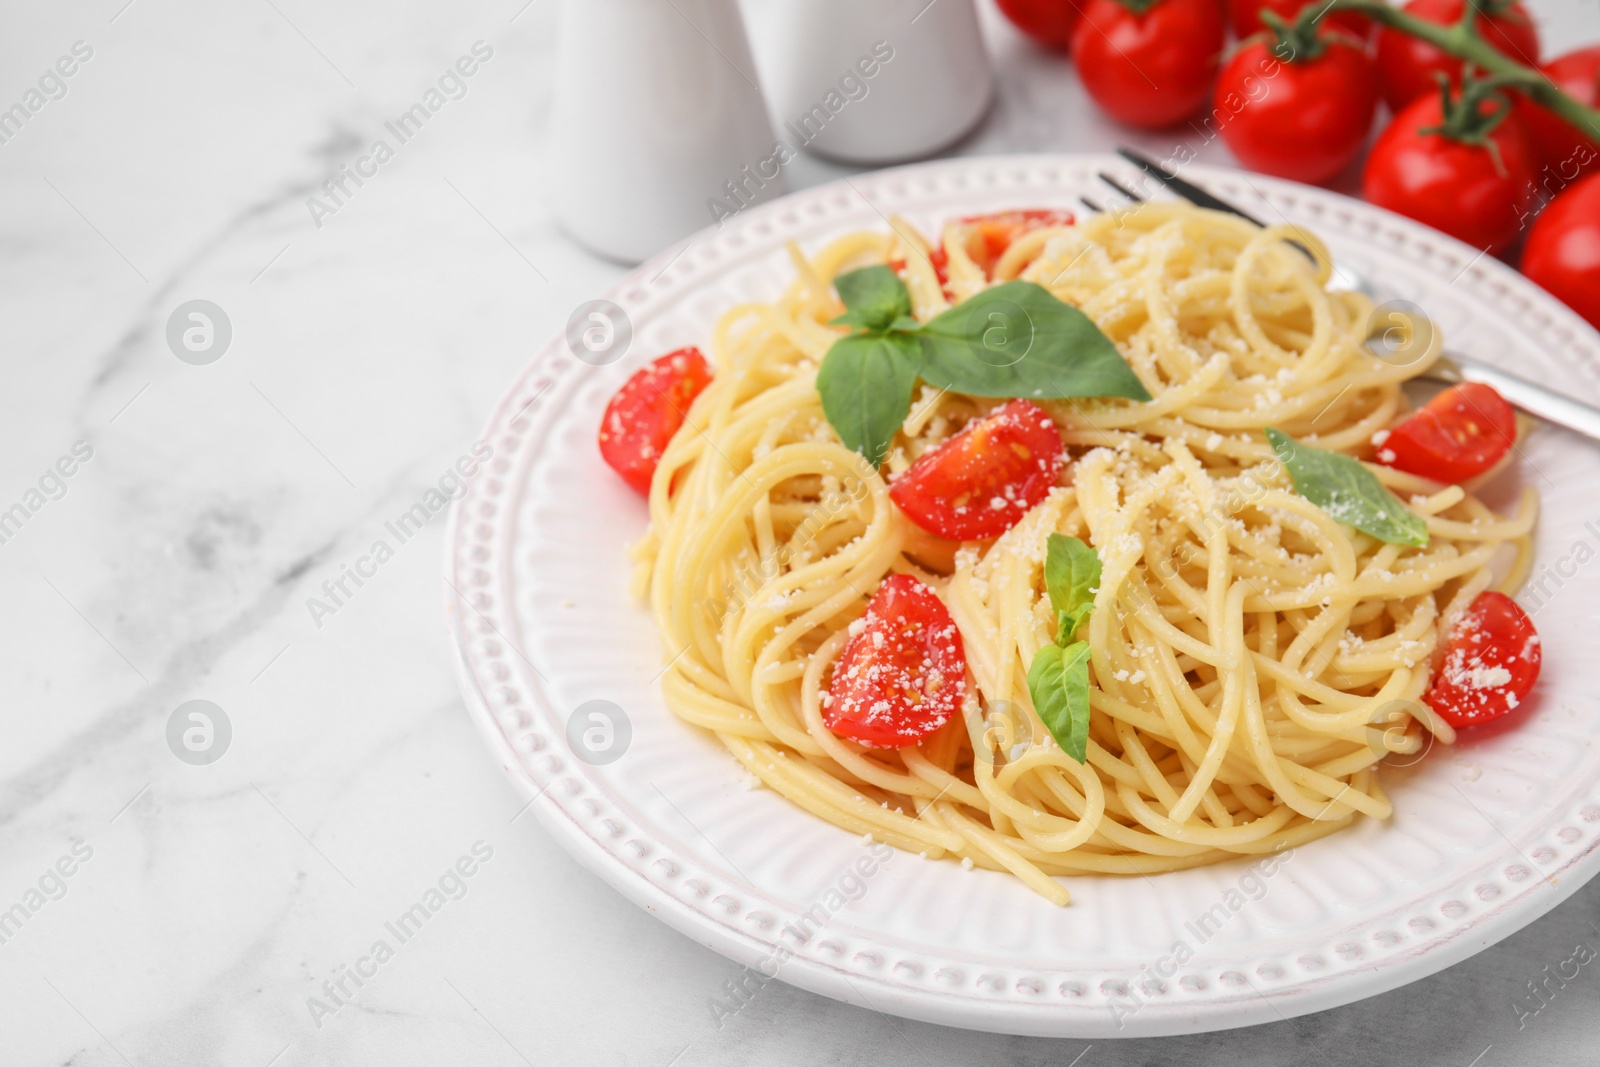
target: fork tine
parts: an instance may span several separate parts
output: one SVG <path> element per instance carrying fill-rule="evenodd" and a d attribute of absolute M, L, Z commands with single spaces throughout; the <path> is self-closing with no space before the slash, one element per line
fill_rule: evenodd
<path fill-rule="evenodd" d="M 1108 172 L 1102 171 L 1097 173 L 1100 179 L 1116 191 L 1134 202 L 1144 203 L 1144 198 L 1123 184 Z"/>
<path fill-rule="evenodd" d="M 1079 196 L 1080 202 L 1086 206 L 1089 210 L 1098 214 L 1106 213 L 1103 208 L 1087 197 Z"/>
<path fill-rule="evenodd" d="M 1258 218 L 1167 171 L 1154 161 L 1123 145 L 1117 149 L 1118 154 L 1141 169 L 1148 177 L 1158 182 L 1180 198 L 1207 209 L 1222 211 L 1244 219 L 1258 226 L 1267 225 Z"/>
<path fill-rule="evenodd" d="M 1123 145 L 1117 149 L 1118 154 L 1141 169 L 1147 176 L 1163 185 L 1169 192 L 1199 207 L 1231 214 L 1264 229 L 1266 223 L 1232 204 L 1168 172 L 1154 161 Z M 1286 237 L 1286 242 L 1299 251 L 1315 265 L 1318 259 L 1305 244 Z M 1136 200 L 1141 199 L 1124 188 L 1105 172 L 1098 174 L 1105 181 Z"/>

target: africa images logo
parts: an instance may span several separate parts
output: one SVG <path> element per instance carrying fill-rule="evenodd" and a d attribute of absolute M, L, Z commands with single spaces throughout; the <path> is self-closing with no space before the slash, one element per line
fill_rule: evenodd
<path fill-rule="evenodd" d="M 394 147 L 382 137 L 374 140 L 366 153 L 350 164 L 341 163 L 331 177 L 323 183 L 323 197 L 314 195 L 307 198 L 306 205 L 312 221 L 317 229 L 322 229 L 326 217 L 337 214 L 366 182 L 379 174 L 380 168 L 396 157 L 398 149 L 414 139 L 424 126 L 452 100 L 462 100 L 469 92 L 469 81 L 494 55 L 494 48 L 481 39 L 471 44 L 470 55 L 462 55 L 438 77 L 436 87 L 431 86 L 422 94 L 421 99 L 384 127 L 396 139 Z"/>
<path fill-rule="evenodd" d="M 324 580 L 321 589 L 322 596 L 313 595 L 307 598 L 306 607 L 314 628 L 321 629 L 325 619 L 337 614 L 367 582 L 377 576 L 382 565 L 394 558 L 398 549 L 413 539 L 436 517 L 444 512 L 452 501 L 464 496 L 471 482 L 494 453 L 492 445 L 478 440 L 471 446 L 470 455 L 462 454 L 416 501 L 394 518 L 383 523 L 388 537 L 377 537 L 366 552 L 348 564 L 341 564 L 339 576 Z"/>

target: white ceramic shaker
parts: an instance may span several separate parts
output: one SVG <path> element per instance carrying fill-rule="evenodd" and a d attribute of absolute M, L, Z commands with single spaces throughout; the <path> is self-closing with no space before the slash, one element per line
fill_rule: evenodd
<path fill-rule="evenodd" d="M 759 54 L 780 137 L 788 146 L 852 164 L 885 164 L 930 155 L 952 144 L 972 129 L 987 111 L 994 93 L 992 68 L 982 40 L 974 0 L 760 0 Z"/>
<path fill-rule="evenodd" d="M 561 225 L 577 240 L 608 258 L 638 262 L 695 231 L 785 191 L 776 166 L 761 167 L 773 154 L 775 142 L 736 0 L 564 0 L 548 168 L 554 204 Z"/>

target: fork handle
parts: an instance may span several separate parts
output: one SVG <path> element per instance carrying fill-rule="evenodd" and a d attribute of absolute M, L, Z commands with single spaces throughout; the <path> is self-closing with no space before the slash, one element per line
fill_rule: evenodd
<path fill-rule="evenodd" d="M 1514 406 L 1528 413 L 1581 434 L 1600 443 L 1600 409 L 1491 366 L 1450 353 L 1447 357 L 1459 370 L 1462 379 L 1488 385 L 1494 388 Z"/>

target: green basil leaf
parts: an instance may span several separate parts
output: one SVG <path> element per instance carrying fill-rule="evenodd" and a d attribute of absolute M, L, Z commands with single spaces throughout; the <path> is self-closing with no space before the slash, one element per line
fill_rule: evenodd
<path fill-rule="evenodd" d="M 915 343 L 903 335 L 858 334 L 840 339 L 830 348 L 818 372 L 816 382 L 825 414 L 845 445 L 865 457 L 874 468 L 880 466 L 909 409 L 917 375 Z"/>
<path fill-rule="evenodd" d="M 830 325 L 842 324 L 860 327 L 873 332 L 882 332 L 893 327 L 899 330 L 898 320 L 911 318 L 912 305 L 908 290 L 898 276 L 886 266 L 876 265 L 836 276 L 834 285 L 847 309 L 846 313 L 833 320 Z"/>
<path fill-rule="evenodd" d="M 1048 290 L 1032 282 L 1012 281 L 982 291 L 924 324 L 915 334 L 923 345 L 922 378 L 936 387 L 976 396 L 1010 398 L 1122 397 L 1146 402 L 1152 398 L 1110 339 L 1084 313 L 1054 297 Z"/>
<path fill-rule="evenodd" d="M 1058 642 L 1064 645 L 1072 641 L 1076 632 L 1093 608 L 1094 598 L 1101 576 L 1101 563 L 1094 549 L 1078 538 L 1052 533 L 1047 540 L 1047 552 L 1044 570 L 1045 583 L 1052 606 L 1058 613 Z"/>
<path fill-rule="evenodd" d="M 1430 539 L 1424 519 L 1413 512 L 1380 482 L 1374 474 L 1358 461 L 1346 455 L 1309 446 L 1274 428 L 1266 428 L 1265 432 L 1277 456 L 1286 468 L 1298 493 L 1339 521 L 1385 542 L 1425 547 Z"/>
<path fill-rule="evenodd" d="M 1051 644 L 1039 650 L 1030 665 L 1027 680 L 1035 711 L 1063 751 L 1081 764 L 1086 760 L 1090 707 L 1088 670 L 1090 654 L 1088 643 L 1079 641 L 1064 648 Z"/>
<path fill-rule="evenodd" d="M 1084 623 L 1092 612 L 1094 606 L 1092 602 L 1081 605 L 1072 612 L 1063 611 L 1057 612 L 1058 624 L 1058 630 L 1057 639 L 1058 643 L 1070 643 L 1076 635 L 1078 630 Z"/>

